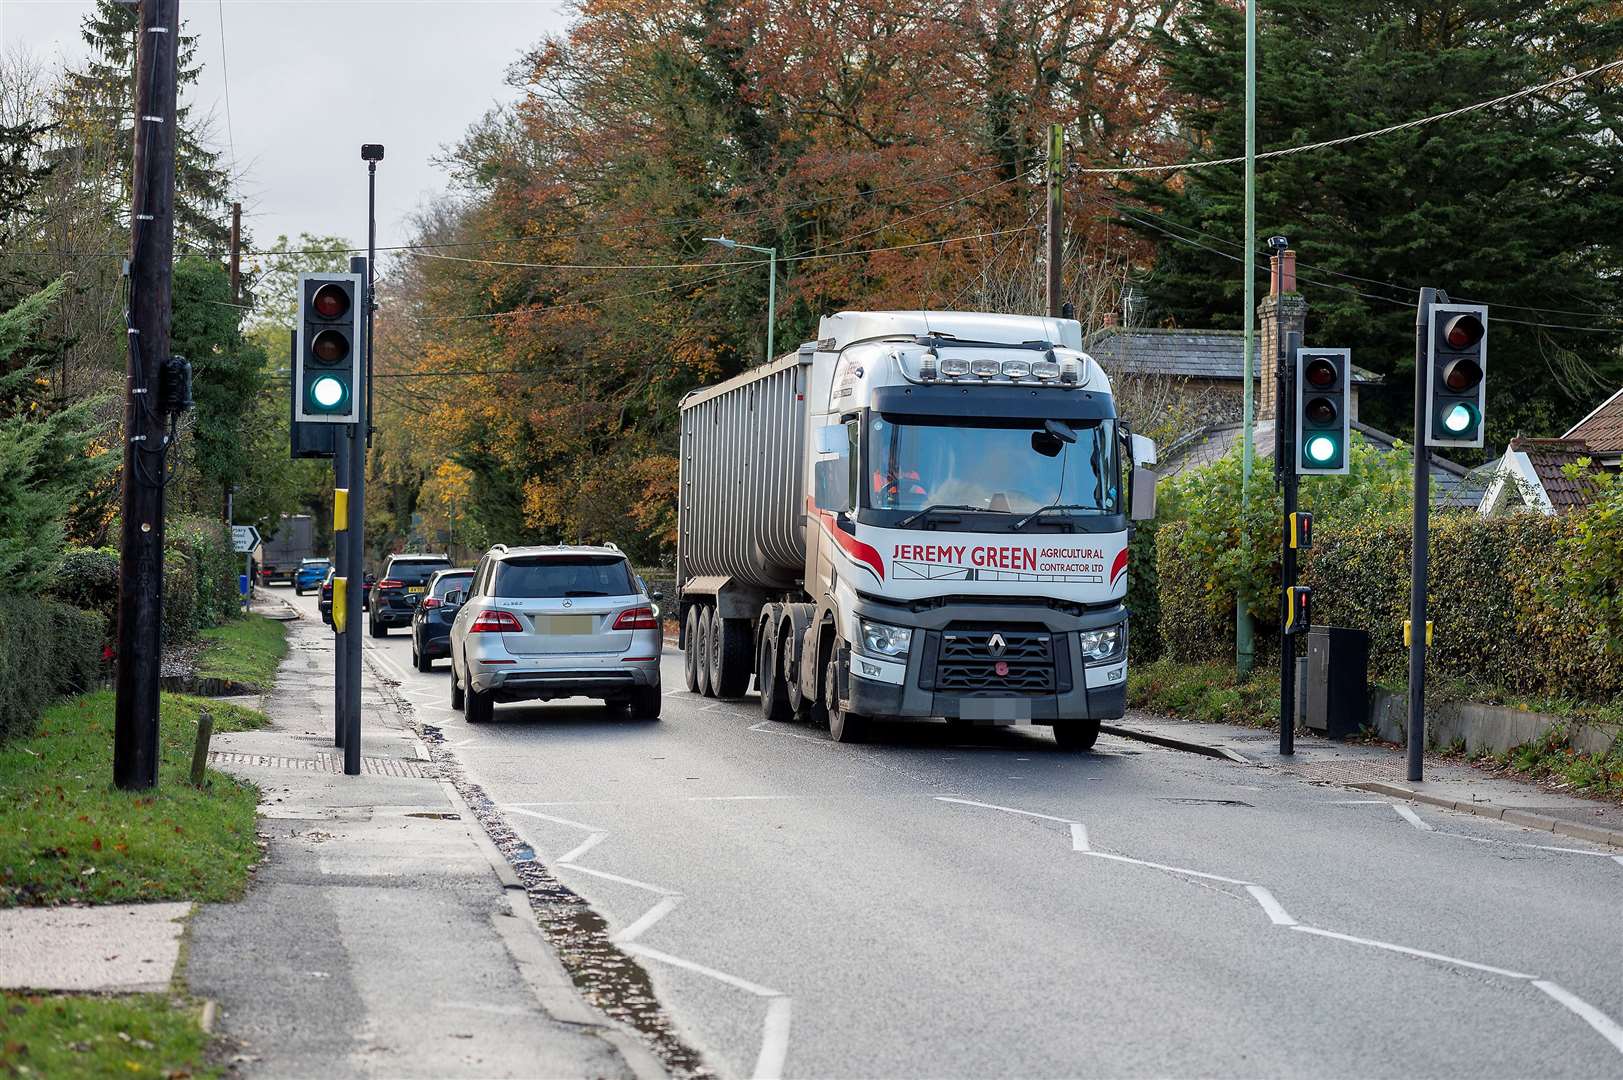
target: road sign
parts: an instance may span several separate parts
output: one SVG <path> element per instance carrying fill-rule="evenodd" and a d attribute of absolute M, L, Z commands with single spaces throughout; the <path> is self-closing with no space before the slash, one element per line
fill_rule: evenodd
<path fill-rule="evenodd" d="M 252 552 L 260 543 L 260 536 L 256 528 L 251 525 L 232 525 L 233 552 L 241 554 Z"/>

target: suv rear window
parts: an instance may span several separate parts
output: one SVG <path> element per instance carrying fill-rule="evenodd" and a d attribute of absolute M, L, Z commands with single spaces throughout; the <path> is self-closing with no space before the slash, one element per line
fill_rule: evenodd
<path fill-rule="evenodd" d="M 637 590 L 627 562 L 622 556 L 555 556 L 504 560 L 496 564 L 492 592 L 495 596 L 546 598 L 590 596 L 620 596 L 635 595 Z"/>
<path fill-rule="evenodd" d="M 395 579 L 407 584 L 414 585 L 423 583 L 436 571 L 445 569 L 450 565 L 448 560 L 395 560 L 390 562 L 385 574 L 386 577 Z"/>
<path fill-rule="evenodd" d="M 433 585 L 431 595 L 442 598 L 449 592 L 455 590 L 466 591 L 473 576 L 472 570 L 466 573 L 452 574 L 445 574 L 436 579 Z"/>

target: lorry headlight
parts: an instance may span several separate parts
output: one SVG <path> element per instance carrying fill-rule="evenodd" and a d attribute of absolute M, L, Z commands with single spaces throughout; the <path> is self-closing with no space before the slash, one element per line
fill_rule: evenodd
<path fill-rule="evenodd" d="M 1100 629 L 1083 631 L 1080 635 L 1080 645 L 1082 656 L 1085 662 L 1095 664 L 1108 662 L 1119 658 L 1124 644 L 1123 624 Z"/>
<path fill-rule="evenodd" d="M 872 621 L 859 617 L 862 650 L 874 656 L 887 657 L 905 657 L 909 648 L 911 637 L 911 629 Z"/>

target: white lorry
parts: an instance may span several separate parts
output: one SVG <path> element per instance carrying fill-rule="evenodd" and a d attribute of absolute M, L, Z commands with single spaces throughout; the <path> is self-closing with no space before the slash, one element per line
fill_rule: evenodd
<path fill-rule="evenodd" d="M 844 312 L 821 319 L 818 342 L 718 385 L 691 392 L 681 403 L 678 563 L 680 633 L 688 689 L 712 696 L 741 697 L 755 675 L 766 717 L 825 719 L 834 740 L 860 740 L 871 718 L 936 718 L 955 722 L 1051 725 L 1062 748 L 1089 749 L 1102 721 L 1123 715 L 1129 616 L 1124 606 L 1130 520 L 1154 515 L 1154 445 L 1118 418 L 1108 377 L 1082 349 L 1081 328 L 1075 320 L 994 314 L 915 312 Z"/>

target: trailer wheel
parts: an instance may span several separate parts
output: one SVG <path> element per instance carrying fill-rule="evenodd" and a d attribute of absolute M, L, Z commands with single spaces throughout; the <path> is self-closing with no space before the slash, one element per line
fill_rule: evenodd
<path fill-rule="evenodd" d="M 695 694 L 700 692 L 699 662 L 701 651 L 699 643 L 698 615 L 702 608 L 695 605 L 688 608 L 685 619 L 684 648 L 684 678 L 687 689 Z"/>
<path fill-rule="evenodd" d="M 1053 732 L 1056 742 L 1062 751 L 1083 752 L 1092 750 L 1100 733 L 1100 720 L 1075 720 L 1053 725 Z"/>
<path fill-rule="evenodd" d="M 712 627 L 711 609 L 707 607 L 698 607 L 697 611 L 694 642 L 697 684 L 697 692 L 706 697 L 714 696 L 711 677 Z"/>
<path fill-rule="evenodd" d="M 780 722 L 786 722 L 794 719 L 794 712 L 790 705 L 789 688 L 779 661 L 779 647 L 772 629 L 769 625 L 761 633 L 757 661 L 757 671 L 760 688 L 762 713 L 765 719 Z"/>
<path fill-rule="evenodd" d="M 824 691 L 830 736 L 835 742 L 852 743 L 863 741 L 867 733 L 868 717 L 848 711 L 839 699 L 838 686 L 839 662 L 836 654 L 831 649 L 831 654 L 825 666 Z"/>
<path fill-rule="evenodd" d="M 720 698 L 738 698 L 744 696 L 749 686 L 751 671 L 752 650 L 751 645 L 751 624 L 747 620 L 721 618 L 718 613 L 714 618 L 712 647 L 716 665 L 712 672 L 712 685 L 715 695 Z"/>

